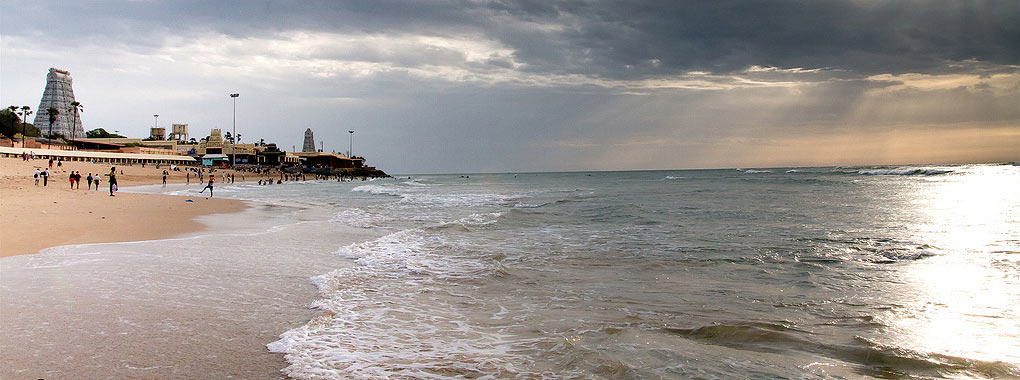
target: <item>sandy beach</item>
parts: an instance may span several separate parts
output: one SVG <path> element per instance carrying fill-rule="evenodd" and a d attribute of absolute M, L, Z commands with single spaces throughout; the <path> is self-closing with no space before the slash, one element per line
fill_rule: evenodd
<path fill-rule="evenodd" d="M 206 227 L 194 219 L 202 215 L 239 212 L 246 207 L 245 202 L 229 199 L 207 198 L 208 192 L 203 196 L 183 197 L 119 192 L 113 197 L 109 196 L 108 179 L 101 173 L 109 173 L 110 165 L 81 162 L 64 162 L 59 168 L 55 163 L 46 187 L 41 179 L 36 186 L 33 176 L 34 170 L 48 167 L 47 159 L 24 161 L 19 158 L 2 158 L 0 162 L 0 214 L 5 226 L 0 232 L 0 257 L 36 253 L 45 248 L 60 245 L 161 239 L 201 230 Z M 117 167 L 119 187 L 161 184 L 163 170 L 168 170 L 167 183 L 184 183 L 188 180 L 184 171 L 173 172 L 163 167 L 133 165 Z M 77 189 L 70 189 L 68 177 L 71 171 L 79 171 L 83 178 Z M 91 173 L 102 178 L 100 188 L 89 190 L 85 179 Z M 191 182 L 198 190 L 201 186 L 192 174 Z"/>
<path fill-rule="evenodd" d="M 0 369 L 0 378 L 75 378 L 196 379 L 201 378 L 286 379 L 280 370 L 288 365 L 281 354 L 269 352 L 265 347 L 283 332 L 307 322 L 317 312 L 307 307 L 317 292 L 307 278 L 348 264 L 330 252 L 338 247 L 375 237 L 358 230 L 331 225 L 329 211 L 202 196 L 177 196 L 119 192 L 110 198 L 105 176 L 100 190 L 70 189 L 67 177 L 73 169 L 84 175 L 109 172 L 109 166 L 75 162 L 56 167 L 47 187 L 34 185 L 33 170 L 48 165 L 45 160 L 0 159 L 0 216 L 5 222 L 0 235 L 0 325 L 0 361 L 9 363 Z M 162 168 L 118 165 L 118 181 L 122 187 L 161 184 Z M 307 223 L 292 222 L 309 214 L 332 233 L 327 235 Z M 173 172 L 167 181 L 179 191 L 186 180 L 184 172 Z M 193 177 L 190 188 L 197 192 L 201 187 Z M 280 255 L 279 243 L 293 248 Z"/>

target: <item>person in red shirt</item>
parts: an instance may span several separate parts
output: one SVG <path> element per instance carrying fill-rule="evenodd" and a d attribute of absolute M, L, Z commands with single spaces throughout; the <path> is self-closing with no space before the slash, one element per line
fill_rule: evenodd
<path fill-rule="evenodd" d="M 209 176 L 209 181 L 206 187 L 202 189 L 203 190 L 199 193 L 204 193 L 205 188 L 210 190 L 210 198 L 213 197 L 214 178 L 213 174 Z"/>

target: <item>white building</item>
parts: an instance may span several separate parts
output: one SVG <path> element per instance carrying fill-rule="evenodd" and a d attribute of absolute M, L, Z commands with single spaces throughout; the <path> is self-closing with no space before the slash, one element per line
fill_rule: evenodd
<path fill-rule="evenodd" d="M 50 107 L 56 108 L 59 113 L 52 125 L 52 133 L 59 133 L 69 139 L 74 138 L 84 138 L 84 131 L 80 117 L 80 112 L 76 113 L 71 104 L 75 100 L 72 88 L 72 80 L 69 72 L 53 68 L 50 68 L 47 76 L 47 80 L 43 95 L 38 108 L 35 111 L 36 116 L 33 124 L 45 135 L 51 134 L 48 111 Z"/>
<path fill-rule="evenodd" d="M 304 133 L 304 139 L 302 152 L 317 152 L 315 145 L 312 129 L 308 128 Z"/>

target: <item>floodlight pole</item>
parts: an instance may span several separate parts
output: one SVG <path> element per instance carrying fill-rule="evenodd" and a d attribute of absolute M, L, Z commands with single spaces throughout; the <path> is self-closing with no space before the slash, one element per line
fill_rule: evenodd
<path fill-rule="evenodd" d="M 348 158 L 353 158 L 353 153 L 352 149 L 353 145 L 353 135 L 354 131 L 353 130 L 349 130 L 350 139 L 348 155 Z"/>
<path fill-rule="evenodd" d="M 232 157 L 232 167 L 236 167 L 236 141 L 237 137 L 236 132 L 236 99 L 239 95 L 239 93 L 233 93 L 229 95 L 233 100 L 233 128 L 232 149 L 233 152 Z"/>

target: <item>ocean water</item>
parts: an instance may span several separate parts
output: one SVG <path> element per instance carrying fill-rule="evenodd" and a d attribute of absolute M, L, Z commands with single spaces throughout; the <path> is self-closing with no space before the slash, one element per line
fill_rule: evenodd
<path fill-rule="evenodd" d="M 242 215 L 209 217 L 208 221 L 231 228 L 168 241 L 93 246 L 77 257 L 54 253 L 5 261 L 4 276 L 23 275 L 37 284 L 47 266 L 71 267 L 86 285 L 98 273 L 117 273 L 97 298 L 123 299 L 129 295 L 151 309 L 166 303 L 193 310 L 137 329 L 230 343 L 238 331 L 217 329 L 232 325 L 269 330 L 253 337 L 262 351 L 284 354 L 283 374 L 296 379 L 551 379 L 896 378 L 1020 378 L 1020 167 L 1004 165 L 873 167 L 444 175 L 416 175 L 356 182 L 313 181 L 267 186 L 240 184 L 218 186 L 216 196 L 251 200 L 256 207 Z M 130 370 L 111 360 L 119 375 L 143 378 L 133 367 L 168 368 L 149 377 L 181 376 L 177 370 L 195 359 L 150 364 L 139 358 Z M 221 321 L 183 329 L 166 327 L 213 308 Z M 216 364 L 229 348 L 200 356 L 209 368 L 244 367 L 244 361 Z M 131 190 L 194 196 L 199 187 L 135 188 Z M 256 377 L 217 372 L 217 377 Z M 53 298 L 72 298 L 62 289 Z M 44 286 L 26 293 L 46 293 Z"/>
<path fill-rule="evenodd" d="M 1020 376 L 1020 166 L 969 166 L 884 168 L 815 168 L 515 174 L 427 175 L 348 183 L 325 182 L 293 184 L 292 190 L 310 200 L 331 202 L 332 221 L 379 233 L 379 238 L 336 248 L 330 252 L 354 263 L 310 278 L 318 290 L 317 317 L 284 333 L 267 348 L 287 355 L 285 373 L 297 379 L 547 379 L 744 378 L 991 378 Z"/>

